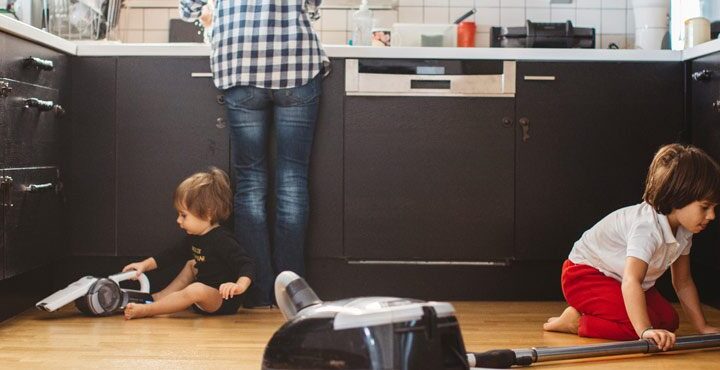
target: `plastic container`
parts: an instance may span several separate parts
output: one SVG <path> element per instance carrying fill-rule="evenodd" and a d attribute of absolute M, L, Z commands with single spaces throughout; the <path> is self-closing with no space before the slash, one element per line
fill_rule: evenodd
<path fill-rule="evenodd" d="M 407 47 L 433 46 L 452 47 L 457 46 L 457 25 L 453 24 L 430 24 L 408 23 L 395 23 L 392 27 L 392 46 Z"/>
<path fill-rule="evenodd" d="M 373 15 L 371 10 L 369 9 L 367 0 L 362 0 L 359 10 L 354 13 L 352 17 L 353 28 L 352 41 L 352 45 L 357 46 L 370 46 L 372 42 Z"/>
<path fill-rule="evenodd" d="M 474 21 L 462 21 L 457 28 L 457 47 L 475 47 L 475 35 L 477 30 L 476 25 Z"/>

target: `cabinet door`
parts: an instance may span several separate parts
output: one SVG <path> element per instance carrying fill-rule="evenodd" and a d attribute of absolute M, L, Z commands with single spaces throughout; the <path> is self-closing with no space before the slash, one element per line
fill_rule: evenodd
<path fill-rule="evenodd" d="M 4 169 L 4 175 L 13 180 L 5 203 L 13 205 L 4 207 L 5 240 L 4 253 L 5 266 L 4 277 L 8 278 L 47 264 L 62 251 L 63 242 L 61 232 L 62 221 L 59 176 L 59 170 L 55 167 L 32 167 L 34 168 Z"/>
<path fill-rule="evenodd" d="M 72 114 L 72 124 L 68 129 L 71 142 L 65 179 L 65 191 L 68 199 L 69 223 L 69 238 L 70 250 L 73 255 L 94 255 L 109 256 L 116 255 L 116 227 L 115 223 L 117 183 L 116 164 L 116 57 L 85 58 L 72 59 L 72 100 L 74 104 Z"/>
<path fill-rule="evenodd" d="M 224 124 L 225 112 L 217 102 L 220 92 L 216 90 L 211 79 L 191 77 L 194 72 L 209 72 L 209 61 L 207 57 L 122 57 L 118 59 L 117 104 L 117 230 L 118 255 L 126 256 L 141 256 L 156 253 L 181 240 L 185 234 L 176 224 L 177 213 L 173 206 L 172 198 L 176 186 L 185 178 L 195 172 L 205 170 L 210 166 L 217 166 L 225 171 L 229 171 L 229 136 Z"/>
<path fill-rule="evenodd" d="M 345 142 L 344 149 L 345 171 L 345 255 L 352 259 L 474 261 L 502 260 L 512 255 L 514 130 L 512 124 L 513 98 L 347 97 L 345 107 Z"/>
<path fill-rule="evenodd" d="M 621 207 L 641 202 L 647 169 L 658 146 L 678 140 L 683 120 L 683 72 L 681 63 L 518 63 L 516 118 L 519 123 L 526 122 L 527 134 L 523 139 L 522 125 L 518 128 L 516 170 L 516 257 L 524 259 L 561 259 L 566 257 L 576 240 L 589 228 L 610 212 Z"/>
<path fill-rule="evenodd" d="M 691 100 L 691 127 L 692 143 L 704 150 L 717 161 L 720 161 L 720 52 L 691 61 L 689 73 L 693 74 L 703 71 L 709 71 L 707 75 L 697 80 L 689 79 Z M 694 237 L 693 246 L 693 261 L 714 269 L 718 268 L 720 260 L 720 227 L 717 220 L 710 223 L 708 229 Z M 716 212 L 720 210 L 720 208 L 716 208 Z"/>

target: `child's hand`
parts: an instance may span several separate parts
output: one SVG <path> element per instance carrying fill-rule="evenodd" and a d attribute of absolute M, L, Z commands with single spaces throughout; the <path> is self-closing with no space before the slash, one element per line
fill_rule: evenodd
<path fill-rule="evenodd" d="M 670 349 L 674 346 L 675 342 L 675 334 L 666 330 L 660 329 L 652 329 L 646 330 L 642 333 L 642 339 L 652 339 L 655 343 L 662 351 L 666 351 Z"/>
<path fill-rule="evenodd" d="M 228 299 L 232 298 L 237 295 L 244 293 L 245 289 L 237 283 L 231 282 L 227 282 L 229 283 L 224 283 L 220 286 L 219 291 L 223 299 Z"/>
<path fill-rule="evenodd" d="M 140 262 L 134 262 L 136 263 L 131 263 L 127 265 L 123 268 L 122 272 L 125 272 L 131 270 L 136 270 L 136 274 L 134 279 L 136 279 L 144 272 L 145 268 L 145 267 L 144 263 Z"/>

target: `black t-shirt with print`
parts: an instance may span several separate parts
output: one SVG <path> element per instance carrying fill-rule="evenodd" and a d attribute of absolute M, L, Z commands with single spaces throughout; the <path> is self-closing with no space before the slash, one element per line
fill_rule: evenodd
<path fill-rule="evenodd" d="M 236 282 L 242 275 L 254 280 L 254 266 L 251 258 L 228 230 L 221 226 L 213 229 L 203 235 L 188 235 L 184 242 L 173 248 L 167 250 L 157 256 L 153 257 L 159 267 L 194 259 L 196 263 L 197 272 L 196 281 L 217 289 L 222 284 L 228 282 Z"/>

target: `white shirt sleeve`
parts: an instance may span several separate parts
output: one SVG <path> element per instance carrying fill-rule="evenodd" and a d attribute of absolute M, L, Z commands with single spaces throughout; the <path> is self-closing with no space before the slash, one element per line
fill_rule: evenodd
<path fill-rule="evenodd" d="M 681 253 L 681 255 L 689 255 L 691 250 L 692 243 L 692 239 L 691 238 L 688 242 L 687 246 L 685 247 Z"/>
<path fill-rule="evenodd" d="M 645 222 L 633 224 L 627 240 L 627 248 L 626 257 L 635 257 L 649 264 L 653 255 L 662 242 L 655 227 L 649 223 Z"/>

